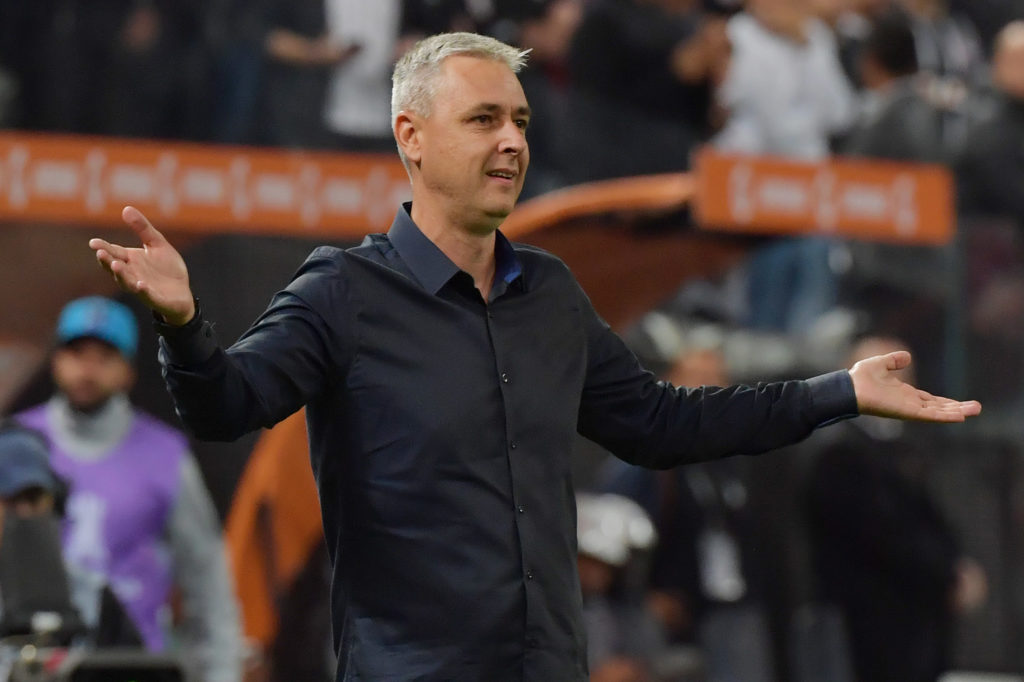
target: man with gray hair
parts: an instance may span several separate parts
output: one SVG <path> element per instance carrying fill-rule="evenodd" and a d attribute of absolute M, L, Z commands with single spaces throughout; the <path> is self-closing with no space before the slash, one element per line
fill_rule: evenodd
<path fill-rule="evenodd" d="M 886 355 L 810 380 L 725 388 L 678 388 L 655 381 L 597 314 L 563 263 L 537 248 L 510 243 L 497 229 L 514 207 L 530 158 L 525 136 L 531 112 L 516 75 L 526 55 L 495 40 L 471 34 L 441 34 L 418 42 L 395 68 L 393 132 L 410 177 L 413 201 L 401 207 L 388 233 L 371 235 L 355 249 L 317 248 L 244 336 L 225 351 L 195 301 L 182 257 L 138 211 L 127 206 L 123 215 L 144 247 L 132 248 L 92 239 L 97 259 L 122 287 L 140 297 L 160 318 L 161 362 L 180 417 L 201 438 L 232 439 L 306 406 L 311 457 L 333 571 L 332 608 L 338 680 L 587 680 L 586 653 L 576 561 L 575 505 L 568 457 L 577 430 L 629 461 L 657 468 L 738 453 L 762 452 L 803 438 L 820 425 L 860 413 L 939 421 L 960 421 L 979 412 L 980 404 L 933 397 L 895 379 L 892 371 L 910 362 L 905 352 Z"/>

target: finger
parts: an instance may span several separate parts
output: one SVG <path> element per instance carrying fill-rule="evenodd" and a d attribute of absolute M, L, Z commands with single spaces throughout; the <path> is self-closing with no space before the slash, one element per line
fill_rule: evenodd
<path fill-rule="evenodd" d="M 129 267 L 122 260 L 113 259 L 109 268 L 119 286 L 131 293 L 138 294 L 145 289 L 145 285 Z"/>
<path fill-rule="evenodd" d="M 102 249 L 114 257 L 121 260 L 126 260 L 128 256 L 128 248 L 119 245 L 110 243 L 102 239 L 94 238 L 89 241 L 89 247 L 97 251 Z"/>
<path fill-rule="evenodd" d="M 132 206 L 126 206 L 122 212 L 122 219 L 129 225 L 139 238 L 143 245 L 150 246 L 166 242 L 166 240 L 163 236 L 149 221 L 139 210 Z"/>
<path fill-rule="evenodd" d="M 105 250 L 101 249 L 95 252 L 97 260 L 102 268 L 114 275 L 113 264 L 115 260 L 110 253 Z"/>
<path fill-rule="evenodd" d="M 909 352 L 905 351 L 896 351 L 886 355 L 886 368 L 890 371 L 897 371 L 903 369 L 911 364 L 911 356 Z"/>
<path fill-rule="evenodd" d="M 977 416 L 982 410 L 982 406 L 980 402 L 976 401 L 964 401 L 960 403 L 961 412 L 967 417 Z"/>

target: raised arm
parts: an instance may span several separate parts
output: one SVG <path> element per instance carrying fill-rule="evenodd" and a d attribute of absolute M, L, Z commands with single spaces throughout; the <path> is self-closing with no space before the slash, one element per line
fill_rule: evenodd
<path fill-rule="evenodd" d="M 179 417 L 194 435 L 205 440 L 232 440 L 259 427 L 268 427 L 284 418 L 321 393 L 328 384 L 337 380 L 351 351 L 352 318 L 347 293 L 347 282 L 334 249 L 317 250 L 241 339 L 225 351 L 218 342 L 211 323 L 195 305 L 183 258 L 135 208 L 127 207 L 123 216 L 142 242 L 142 247 L 130 248 L 95 239 L 89 241 L 100 263 L 124 289 L 134 294 L 166 321 L 157 325 L 160 336 L 160 362 Z"/>

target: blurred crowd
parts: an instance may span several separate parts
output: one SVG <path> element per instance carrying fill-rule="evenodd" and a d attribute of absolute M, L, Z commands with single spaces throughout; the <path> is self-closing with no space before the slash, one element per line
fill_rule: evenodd
<path fill-rule="evenodd" d="M 968 130 L 992 105 L 978 94 L 994 89 L 1021 97 L 1020 69 L 1013 69 L 1013 35 L 995 39 L 1001 28 L 1024 11 L 1019 0 L 496 0 L 346 0 L 167 2 L 156 0 L 45 0 L 31 3 L 0 1 L 0 123 L 11 128 L 350 150 L 390 149 L 389 78 L 394 60 L 419 36 L 447 30 L 478 30 L 533 51 L 522 81 L 536 114 L 531 134 L 536 190 L 591 179 L 686 168 L 694 146 L 712 139 L 728 150 L 818 159 L 831 151 L 888 158 L 951 159 L 963 149 Z"/>
<path fill-rule="evenodd" d="M 417 37 L 450 29 L 484 32 L 533 51 L 521 80 L 533 110 L 528 196 L 584 181 L 688 169 L 695 149 L 709 143 L 727 151 L 815 160 L 835 155 L 947 164 L 956 173 L 961 226 L 955 250 L 883 246 L 814 238 L 766 241 L 721 281 L 692 283 L 626 335 L 641 357 L 678 385 L 720 385 L 812 368 L 823 344 L 825 365 L 899 347 L 915 349 L 922 385 L 948 391 L 954 352 L 971 356 L 971 392 L 1020 424 L 1024 359 L 1024 0 L 177 0 L 0 0 L 0 128 L 363 152 L 390 152 L 390 71 L 397 56 Z M 947 445 L 902 426 L 862 418 L 815 435 L 774 487 L 745 458 L 652 473 L 612 461 L 579 478 L 579 567 L 594 682 L 834 680 L 931 682 L 951 666 L 956 619 L 984 605 L 989 579 L 936 499 L 928 457 Z M 150 423 L 127 403 L 135 351 L 134 321 L 122 321 L 120 336 L 58 330 L 54 398 L 0 433 L 0 541 L 0 589 L 19 578 L 4 568 L 12 544 L 45 516 L 54 539 L 59 516 L 72 593 L 57 607 L 98 640 L 101 622 L 129 623 L 121 638 L 160 651 L 171 620 L 193 624 L 207 679 L 236 680 L 242 667 L 240 628 L 258 655 L 249 679 L 329 679 L 325 558 L 299 417 L 279 426 L 252 456 L 227 524 L 239 611 L 222 584 L 229 579 L 207 494 L 181 435 L 152 431 L 168 451 L 150 471 L 128 471 L 164 496 L 150 526 L 117 530 L 156 558 L 143 574 L 151 602 L 134 604 L 112 557 L 124 550 L 88 542 L 106 507 L 146 503 L 90 478 L 88 467 L 115 455 L 131 424 Z M 786 335 L 788 359 L 775 363 L 767 338 L 750 341 L 728 330 Z M 6 627 L 27 608 L 8 600 Z M 110 380 L 72 374 L 103 371 L 114 366 Z"/>

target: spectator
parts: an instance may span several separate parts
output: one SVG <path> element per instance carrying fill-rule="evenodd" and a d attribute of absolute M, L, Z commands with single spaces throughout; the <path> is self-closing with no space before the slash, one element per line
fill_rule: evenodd
<path fill-rule="evenodd" d="M 943 110 L 943 140 L 947 150 L 956 150 L 963 144 L 966 124 L 965 108 L 970 91 L 984 82 L 987 70 L 984 48 L 973 24 L 965 15 L 951 12 L 948 0 L 897 0 L 911 18 L 919 66 L 929 78 L 929 98 Z"/>
<path fill-rule="evenodd" d="M 892 10 L 894 0 L 810 0 L 813 14 L 822 21 L 831 27 L 836 39 L 840 61 L 847 76 L 851 83 L 858 87 L 862 86 L 859 64 L 860 50 L 870 31 L 874 21 Z"/>
<path fill-rule="evenodd" d="M 729 115 L 725 127 L 716 138 L 716 146 L 725 151 L 816 160 L 828 155 L 830 137 L 846 129 L 853 122 L 853 94 L 838 61 L 835 40 L 829 28 L 810 13 L 802 0 L 750 0 L 745 11 L 730 20 L 728 29 L 733 55 L 720 95 Z"/>
<path fill-rule="evenodd" d="M 360 47 L 355 55 L 335 68 L 331 76 L 323 116 L 332 138 L 331 146 L 348 151 L 391 151 L 394 147 L 390 125 L 390 75 L 397 56 L 402 18 L 402 3 L 397 0 L 376 0 L 370 4 L 362 0 L 326 0 L 328 34 L 333 42 Z"/>
<path fill-rule="evenodd" d="M 74 637 L 80 644 L 98 646 L 141 646 L 140 636 L 118 601 L 105 585 L 98 592 L 90 577 L 66 565 L 61 555 L 58 520 L 64 513 L 67 487 L 50 467 L 48 444 L 41 433 L 12 424 L 0 424 L 0 630 L 4 635 L 23 634 L 32 628 L 32 616 L 41 611 L 59 614 L 61 622 L 51 634 L 59 639 Z"/>
<path fill-rule="evenodd" d="M 213 506 L 183 435 L 132 407 L 126 394 L 134 380 L 133 362 L 138 341 L 134 316 L 124 305 L 93 296 L 69 303 L 60 314 L 51 369 L 58 391 L 48 402 L 17 415 L 19 421 L 46 434 L 52 445 L 52 467 L 72 485 L 64 528 L 64 556 L 75 569 L 93 576 L 97 586 L 107 582 L 125 606 L 149 651 L 169 648 L 168 617 L 172 586 L 176 582 L 182 593 L 186 636 L 209 682 L 236 682 L 239 678 L 240 659 L 237 610 L 228 576 L 225 555 Z"/>
<path fill-rule="evenodd" d="M 199 60 L 198 44 L 189 37 L 200 33 L 199 8 L 195 2 L 164 0 L 100 0 L 93 2 L 54 0 L 45 33 L 40 37 L 46 48 L 38 55 L 44 80 L 51 85 L 42 90 L 42 127 L 78 133 L 106 134 L 145 137 L 177 137 L 199 133 L 198 114 L 192 111 L 203 78 L 204 62 Z"/>
<path fill-rule="evenodd" d="M 724 46 L 726 41 L 712 41 L 713 24 L 704 29 L 697 1 L 679 2 L 671 0 L 597 0 L 587 5 L 580 25 L 572 41 L 568 57 L 574 124 L 565 131 L 574 154 L 570 180 L 575 182 L 648 173 L 678 171 L 688 168 L 690 153 L 708 129 L 710 95 L 707 81 L 713 64 L 720 63 L 724 55 L 711 56 L 711 45 Z"/>
<path fill-rule="evenodd" d="M 844 617 L 856 679 L 862 682 L 933 682 L 947 669 L 954 617 L 981 604 L 987 591 L 985 574 L 975 561 L 961 556 L 953 532 L 926 490 L 922 475 L 926 453 L 919 440 L 906 432 L 903 423 L 876 417 L 847 422 L 816 441 L 819 449 L 807 483 L 807 511 L 814 562 L 824 600 L 838 606 Z M 904 348 L 899 340 L 869 336 L 854 347 L 851 361 L 878 352 Z"/>
<path fill-rule="evenodd" d="M 666 644 L 663 633 L 652 613 L 645 608 L 642 592 L 628 574 L 636 568 L 636 553 L 653 547 L 657 537 L 648 514 L 628 498 L 612 494 L 596 495 L 582 493 L 577 495 L 578 568 L 583 599 L 583 617 L 588 640 L 587 655 L 592 680 L 596 682 L 651 682 L 658 657 L 665 652 Z"/>
<path fill-rule="evenodd" d="M 254 144 L 261 140 L 259 134 L 261 99 L 264 90 L 265 68 L 265 44 L 270 22 L 268 0 L 214 0 L 209 5 L 205 15 L 206 38 L 210 48 L 213 89 L 216 95 L 211 108 L 210 138 L 217 142 L 240 144 Z"/>
<path fill-rule="evenodd" d="M 938 162 L 943 161 L 940 113 L 920 92 L 921 83 L 917 78 L 918 66 L 913 33 L 903 15 L 894 13 L 879 19 L 875 22 L 864 44 L 860 59 L 861 79 L 866 89 L 860 118 L 843 144 L 842 151 L 847 155 L 907 161 Z"/>
<path fill-rule="evenodd" d="M 836 41 L 828 26 L 814 16 L 805 0 L 751 0 L 744 11 L 731 19 L 727 30 L 734 53 L 719 96 L 728 114 L 725 126 L 715 139 L 715 146 L 727 152 L 818 160 L 828 155 L 831 137 L 845 131 L 854 120 L 854 95 L 838 59 Z M 755 328 L 796 333 L 805 331 L 819 316 L 833 307 L 838 296 L 836 277 L 830 264 L 832 244 L 823 238 L 781 239 L 756 250 L 748 264 L 749 325 Z"/>
<path fill-rule="evenodd" d="M 264 43 L 267 60 L 267 80 L 264 104 L 266 115 L 265 138 L 269 143 L 292 147 L 321 147 L 329 143 L 329 135 L 321 117 L 332 68 L 340 68 L 362 50 L 361 43 L 331 33 L 328 29 L 324 0 L 269 0 L 269 26 Z"/>
<path fill-rule="evenodd" d="M 756 553 L 755 528 L 748 505 L 748 493 L 740 460 L 725 460 L 696 464 L 667 471 L 653 471 L 610 459 L 599 484 L 599 490 L 626 496 L 640 505 L 654 521 L 660 542 L 651 555 L 648 603 L 664 630 L 675 643 L 697 643 L 705 655 L 709 679 L 757 682 L 774 679 L 771 647 L 766 616 L 761 600 L 761 581 L 753 560 Z M 724 355 L 718 348 L 687 348 L 676 359 L 666 378 L 671 382 L 689 386 L 727 386 Z"/>
<path fill-rule="evenodd" d="M 998 36 L 993 60 L 992 75 L 997 94 L 992 109 L 981 115 L 968 132 L 967 141 L 956 165 L 961 197 L 961 207 L 963 211 L 1005 216 L 1024 226 L 1024 154 L 1024 147 L 1010 142 L 1024 137 L 1024 22 L 1016 21 L 1006 26 Z"/>

